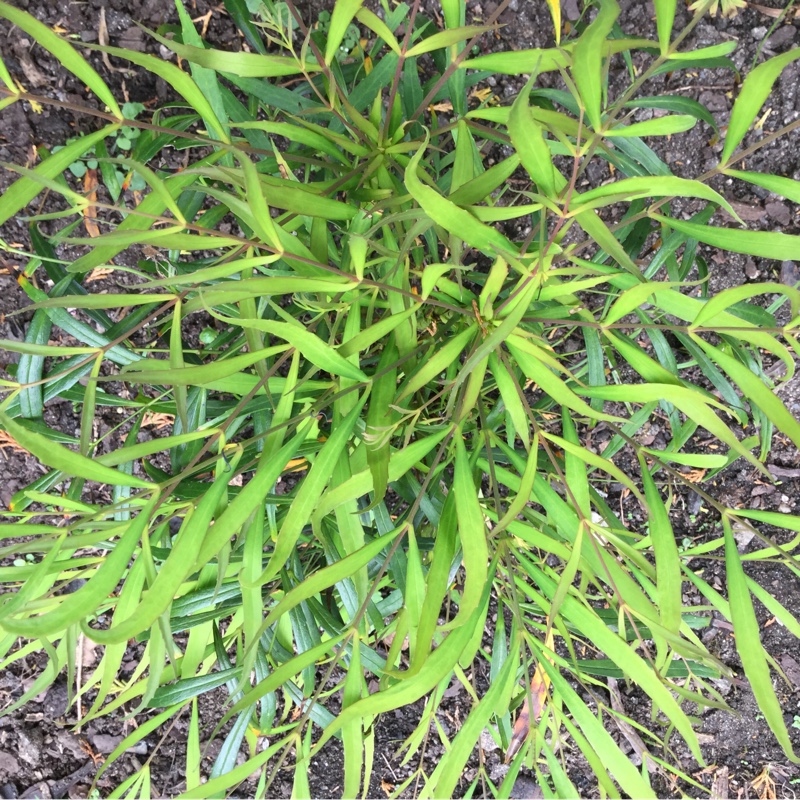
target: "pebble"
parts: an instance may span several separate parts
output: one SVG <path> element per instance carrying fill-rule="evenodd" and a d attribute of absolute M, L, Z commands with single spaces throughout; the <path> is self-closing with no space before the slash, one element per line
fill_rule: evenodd
<path fill-rule="evenodd" d="M 15 775 L 20 769 L 19 763 L 17 760 L 11 753 L 0 751 L 0 771 L 4 772 L 11 776 Z"/>
<path fill-rule="evenodd" d="M 709 111 L 716 112 L 727 111 L 729 106 L 728 100 L 723 93 L 707 91 L 703 91 L 699 97 L 699 102 L 707 107 Z"/>
<path fill-rule="evenodd" d="M 145 51 L 145 42 L 143 30 L 135 26 L 130 26 L 122 33 L 119 39 L 119 46 L 128 49 L 139 51 Z"/>
<path fill-rule="evenodd" d="M 796 690 L 800 687 L 800 665 L 791 655 L 786 654 L 781 657 L 780 662 L 784 671 Z"/>
<path fill-rule="evenodd" d="M 733 524 L 733 530 L 734 538 L 736 542 L 739 552 L 744 552 L 747 546 L 755 536 L 755 532 L 748 526 Z"/>
<path fill-rule="evenodd" d="M 544 797 L 543 790 L 535 780 L 521 774 L 516 780 L 510 794 L 510 798 L 527 798 L 530 800 L 537 800 Z"/>
<path fill-rule="evenodd" d="M 783 226 L 787 226 L 791 224 L 791 213 L 788 207 L 783 203 L 776 201 L 765 204 L 765 209 L 768 215 L 769 216 Z"/>
<path fill-rule="evenodd" d="M 766 34 L 768 29 L 764 26 L 759 26 L 752 29 L 751 32 L 753 39 L 758 40 L 763 39 Z"/>
<path fill-rule="evenodd" d="M 784 285 L 793 286 L 797 285 L 800 281 L 800 270 L 795 261 L 789 260 L 782 261 L 780 276 L 781 281 Z"/>
<path fill-rule="evenodd" d="M 52 719 L 56 719 L 63 716 L 66 712 L 68 705 L 68 688 L 65 680 L 58 680 L 48 689 L 43 702 L 43 711 L 48 718 Z"/>
<path fill-rule="evenodd" d="M 122 737 L 118 736 L 113 736 L 105 734 L 95 734 L 91 739 L 96 750 L 102 754 L 110 754 L 119 744 L 122 740 Z"/>
<path fill-rule="evenodd" d="M 784 25 L 777 29 L 769 38 L 766 43 L 767 47 L 772 50 L 777 50 L 781 48 L 785 45 L 791 44 L 795 38 L 796 30 L 794 26 L 790 24 Z"/>
<path fill-rule="evenodd" d="M 46 782 L 42 781 L 26 789 L 20 797 L 24 799 L 27 798 L 37 798 L 41 800 L 51 800 L 52 796 L 49 788 Z"/>
<path fill-rule="evenodd" d="M 568 20 L 573 21 L 579 19 L 581 12 L 577 0 L 562 0 L 562 7 L 564 14 Z"/>
<path fill-rule="evenodd" d="M 36 767 L 40 766 L 42 754 L 42 733 L 37 729 L 26 730 L 20 727 L 17 732 L 19 744 L 18 747 L 18 755 L 21 760 L 32 766 Z"/>
<path fill-rule="evenodd" d="M 491 752 L 500 749 L 494 738 L 488 730 L 484 729 L 480 735 L 480 745 L 484 752 Z"/>

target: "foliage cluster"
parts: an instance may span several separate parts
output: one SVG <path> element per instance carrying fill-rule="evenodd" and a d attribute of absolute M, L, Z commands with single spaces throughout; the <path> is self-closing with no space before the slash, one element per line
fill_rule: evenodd
<path fill-rule="evenodd" d="M 795 372 L 800 291 L 770 282 L 711 293 L 699 243 L 737 253 L 800 260 L 800 237 L 745 229 L 711 180 L 721 174 L 800 202 L 800 188 L 789 178 L 740 170 L 742 159 L 800 122 L 743 146 L 777 77 L 800 51 L 769 58 L 744 77 L 733 107 L 718 166 L 694 179 L 676 177 L 651 144 L 716 120 L 695 100 L 648 94 L 653 76 L 701 67 L 730 67 L 735 41 L 693 51 L 681 45 L 711 3 L 699 7 L 686 30 L 673 32 L 676 0 L 656 0 L 657 40 L 629 37 L 619 29 L 616 0 L 588 3 L 580 22 L 562 39 L 558 2 L 550 2 L 557 44 L 549 50 L 481 51 L 507 1 L 479 25 L 466 24 L 464 0 L 440 0 L 441 27 L 414 2 L 382 3 L 379 15 L 359 0 L 338 0 L 326 24 L 308 27 L 294 5 L 224 0 L 250 52 L 222 52 L 202 41 L 179 0 L 180 32 L 155 38 L 179 57 L 179 65 L 114 47 L 96 48 L 161 76 L 181 99 L 153 113 L 128 114 L 78 49 L 26 13 L 0 1 L 0 14 L 53 54 L 106 105 L 95 131 L 42 158 L 35 168 L 7 164 L 19 177 L 0 200 L 0 222 L 25 218 L 32 238 L 18 281 L 36 309 L 24 342 L 0 341 L 17 358 L 0 409 L 3 434 L 46 466 L 46 474 L 15 496 L 1 533 L 0 669 L 42 653 L 47 665 L 6 714 L 40 694 L 65 668 L 84 723 L 103 714 L 138 713 L 142 721 L 105 763 L 179 714 L 189 715 L 185 796 L 220 797 L 259 769 L 258 796 L 268 796 L 278 768 L 293 760 L 296 797 L 308 796 L 309 760 L 334 737 L 344 745 L 344 797 L 368 791 L 379 715 L 426 698 L 420 725 L 403 746 L 407 760 L 422 754 L 430 736 L 442 738 L 447 752 L 431 773 L 421 764 L 410 780 L 420 796 L 451 796 L 485 728 L 508 754 L 511 769 L 492 792 L 507 797 L 523 764 L 553 796 L 578 796 L 565 767 L 565 753 L 581 751 L 605 795 L 654 796 L 649 770 L 635 768 L 609 733 L 608 679 L 625 678 L 653 702 L 652 725 L 638 728 L 648 760 L 701 787 L 674 764 L 670 737 L 680 737 L 703 760 L 687 705 L 725 707 L 713 679 L 730 674 L 698 636 L 713 614 L 732 621 L 745 675 L 776 738 L 795 759 L 771 675 L 780 671 L 759 642 L 754 596 L 796 636 L 800 622 L 745 572 L 746 564 L 766 559 L 796 575 L 799 517 L 723 506 L 696 484 L 740 461 L 769 481 L 764 461 L 776 431 L 800 446 L 800 427 L 774 391 Z M 714 536 L 679 548 L 670 522 L 676 489 L 688 483 L 718 515 Z M 202 776 L 198 695 L 225 685 L 230 700 L 214 732 L 225 740 L 210 776 Z M 89 154 L 106 174 L 138 175 L 142 192 L 83 193 L 64 171 Z M 459 681 L 474 702 L 461 729 L 447 734 L 436 717 L 446 689 Z M 81 416 L 76 437 L 46 426 L 47 404 L 68 400 Z M 520 91 L 511 104 L 498 104 L 482 88 L 493 74 L 520 77 Z M 84 636 L 101 645 L 100 663 L 76 684 L 76 646 Z M 703 576 L 705 558 L 725 558 L 728 591 L 721 595 Z M 636 438 L 656 415 L 667 427 L 669 444 L 658 451 Z M 0 63 L 1 107 L 31 99 Z M 147 764 L 115 796 L 148 796 Z M 54 211 L 21 217 L 43 191 L 60 200 Z M 96 416 L 111 407 L 122 412 L 116 428 L 98 436 Z M 609 65 L 628 65 L 628 87 L 609 92 Z M 590 163 L 605 163 L 610 181 L 584 189 Z M 143 654 L 132 676 L 119 671 L 132 640 Z M 751 528 L 760 544 L 742 556 L 733 534 Z M 142 435 L 155 418 L 168 425 L 159 438 Z M 558 73 L 562 89 L 540 87 L 543 73 Z M 482 768 L 469 793 L 492 783 Z M 686 605 L 686 591 L 700 593 L 702 605 Z M 601 450 L 589 434 L 609 431 Z M 698 431 L 714 445 L 697 452 Z"/>

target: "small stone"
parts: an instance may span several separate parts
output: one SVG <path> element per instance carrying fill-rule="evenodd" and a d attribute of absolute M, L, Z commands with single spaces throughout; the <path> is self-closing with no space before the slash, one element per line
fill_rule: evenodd
<path fill-rule="evenodd" d="M 8 752 L 0 751 L 0 772 L 4 772 L 11 776 L 16 775 L 20 768 L 19 763 L 16 758 Z"/>
<path fill-rule="evenodd" d="M 539 784 L 533 779 L 526 776 L 520 775 L 515 782 L 510 793 L 510 797 L 519 799 L 524 798 L 528 800 L 539 800 L 544 797 L 543 791 Z"/>
<path fill-rule="evenodd" d="M 510 764 L 499 763 L 492 766 L 490 773 L 490 779 L 494 782 L 499 782 L 508 772 L 510 768 Z"/>
<path fill-rule="evenodd" d="M 784 260 L 781 265 L 781 271 L 780 275 L 781 281 L 784 285 L 795 286 L 800 282 L 800 270 L 795 262 L 791 260 Z"/>
<path fill-rule="evenodd" d="M 772 50 L 777 50 L 792 43 L 795 37 L 796 31 L 794 25 L 788 24 L 780 27 L 770 36 L 766 43 L 766 47 Z"/>
<path fill-rule="evenodd" d="M 84 759 L 87 753 L 82 749 L 78 737 L 70 731 L 64 728 L 60 728 L 56 733 L 55 737 L 59 751 L 65 753 L 71 754 L 75 759 Z"/>
<path fill-rule="evenodd" d="M 750 279 L 755 279 L 759 277 L 760 273 L 753 259 L 752 258 L 748 258 L 745 265 L 745 272 L 746 276 Z"/>
<path fill-rule="evenodd" d="M 48 718 L 55 719 L 62 717 L 66 713 L 68 705 L 68 689 L 66 681 L 59 679 L 48 689 L 43 702 L 43 711 Z"/>
<path fill-rule="evenodd" d="M 764 210 L 759 206 L 753 206 L 748 204 L 736 202 L 732 202 L 731 205 L 739 217 L 746 222 L 751 222 L 760 221 L 764 215 Z"/>
<path fill-rule="evenodd" d="M 791 513 L 792 509 L 788 504 L 784 503 L 783 503 L 779 505 L 778 510 L 780 513 L 787 514 Z"/>
<path fill-rule="evenodd" d="M 733 685 L 731 681 L 725 678 L 710 681 L 714 684 L 714 685 L 721 695 L 726 696 L 732 691 Z"/>
<path fill-rule="evenodd" d="M 769 216 L 783 226 L 787 226 L 791 224 L 791 213 L 789 209 L 785 204 L 778 201 L 774 201 L 766 204 L 765 209 L 768 215 Z"/>
<path fill-rule="evenodd" d="M 13 783 L 7 783 L 0 786 L 0 798 L 3 798 L 3 800 L 15 800 L 20 796 L 16 787 Z"/>
<path fill-rule="evenodd" d="M 767 32 L 767 28 L 764 26 L 759 26 L 751 29 L 751 34 L 754 39 L 758 41 L 764 38 Z"/>
<path fill-rule="evenodd" d="M 136 51 L 142 51 L 145 49 L 144 42 L 144 33 L 138 26 L 131 26 L 122 33 L 119 39 L 119 46 L 128 49 Z"/>
<path fill-rule="evenodd" d="M 755 535 L 754 530 L 749 526 L 734 524 L 732 525 L 734 537 L 737 544 L 737 548 L 740 553 L 744 551 Z"/>
<path fill-rule="evenodd" d="M 109 754 L 117 747 L 122 740 L 122 737 L 103 734 L 95 734 L 91 739 L 96 750 L 102 754 Z"/>
<path fill-rule="evenodd" d="M 800 664 L 790 655 L 786 654 L 780 658 L 781 665 L 788 679 L 794 686 L 796 691 L 800 686 Z"/>
<path fill-rule="evenodd" d="M 48 786 L 46 782 L 42 781 L 26 789 L 20 797 L 24 799 L 29 798 L 37 798 L 41 800 L 51 800 L 52 796 Z"/>
<path fill-rule="evenodd" d="M 480 746 L 484 752 L 491 752 L 500 749 L 494 738 L 488 730 L 484 729 L 480 735 Z"/>
<path fill-rule="evenodd" d="M 724 94 L 719 92 L 703 91 L 699 97 L 699 102 L 707 107 L 709 111 L 718 112 L 727 111 L 729 106 L 728 101 Z"/>
<path fill-rule="evenodd" d="M 29 729 L 19 728 L 17 732 L 18 738 L 18 755 L 21 760 L 34 767 L 38 767 L 41 762 L 43 738 L 41 731 L 36 728 Z"/>

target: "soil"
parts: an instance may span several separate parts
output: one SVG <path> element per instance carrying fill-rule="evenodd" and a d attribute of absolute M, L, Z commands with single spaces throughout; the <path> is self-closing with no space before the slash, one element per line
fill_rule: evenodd
<path fill-rule="evenodd" d="M 69 707 L 65 677 L 16 713 L 0 718 L 0 797 L 86 797 L 99 765 L 131 729 L 132 722 L 119 716 L 104 717 L 77 728 L 75 707 Z M 703 770 L 672 740 L 681 769 L 721 797 L 794 797 L 800 774 L 772 737 L 747 685 L 722 681 L 718 687 L 737 715 L 713 710 L 702 715 L 700 730 L 707 767 Z M 163 55 L 135 22 L 153 29 L 178 20 L 173 5 L 162 0 L 15 0 L 49 27 L 59 25 L 78 42 L 98 42 L 102 12 L 110 43 Z M 788 440 L 776 435 L 768 461 L 779 485 L 759 481 L 753 469 L 736 464 L 703 488 L 714 498 L 729 506 L 800 513 L 800 454 Z M 766 38 L 774 19 L 753 5 L 732 19 L 705 19 L 686 41 L 684 50 L 738 39 L 733 59 L 744 76 L 754 60 L 798 46 L 800 21 L 793 13 Z M 19 102 L 0 112 L 0 162 L 31 163 L 35 146 L 54 146 L 95 124 L 91 118 L 46 106 L 40 111 Z M 173 796 L 182 790 L 187 719 L 180 717 L 173 726 L 157 731 L 115 762 L 96 784 L 102 797 L 148 761 L 152 772 L 152 796 Z M 29 90 L 88 105 L 95 103 L 80 84 L 6 22 L 0 23 L 0 52 L 12 75 Z M 368 796 L 384 797 L 414 772 L 416 761 L 403 766 L 400 746 L 416 727 L 425 706 L 421 702 L 383 717 L 376 726 L 376 762 Z M 763 644 L 789 678 L 778 687 L 794 747 L 800 747 L 800 642 L 758 605 Z M 724 126 L 736 91 L 736 77 L 724 69 L 703 69 L 662 76 L 652 82 L 652 94 L 665 91 L 700 100 Z M 800 277 L 796 264 L 763 258 L 718 254 L 710 248 L 700 248 L 709 265 L 711 291 L 765 279 L 794 284 Z M 798 208 L 760 189 L 718 180 L 717 185 L 751 228 L 799 233 Z M 549 11 L 542 0 L 511 0 L 493 48 L 551 47 Z M 664 144 L 658 153 L 677 174 L 692 177 L 716 164 L 721 148 L 708 125 L 698 124 L 692 131 Z M 172 97 L 164 82 L 137 70 L 131 77 L 112 71 L 94 51 L 89 58 L 120 98 L 156 105 Z M 672 522 L 679 538 L 697 542 L 719 534 L 715 517 L 694 493 L 680 489 Z M 766 104 L 765 134 L 800 117 L 800 65 L 787 66 Z M 29 304 L 13 278 L 13 260 L 2 257 L 0 277 L 0 338 L 23 339 L 31 314 L 7 315 Z M 746 168 L 800 179 L 800 137 L 795 135 L 763 148 L 747 162 Z M 0 456 L 0 500 L 6 508 L 14 494 L 43 473 L 35 459 L 5 448 Z M 312 797 L 341 796 L 343 767 L 341 748 L 335 741 L 312 763 L 309 773 Z M 224 49 L 240 49 L 240 38 L 222 6 L 204 0 L 189 0 L 191 15 L 207 25 L 206 38 Z M 800 607 L 800 585 L 777 567 L 762 563 L 748 573 L 789 609 Z M 41 666 L 35 659 L 21 659 L 0 675 L 0 704 L 8 705 L 31 685 Z M 635 35 L 654 35 L 653 3 L 622 0 L 621 29 Z M 445 731 L 454 734 L 470 710 L 470 697 L 462 687 L 455 687 L 447 696 L 438 719 Z M 503 773 L 502 755 L 485 736 L 482 753 L 474 753 L 457 791 L 464 793 L 482 762 L 493 779 Z M 721 660 L 736 670 L 740 666 L 731 631 L 720 623 L 703 633 Z M 79 422 L 70 403 L 48 406 L 45 422 L 66 433 L 74 433 Z M 224 689 L 201 696 L 201 715 L 208 736 L 227 699 Z M 620 686 L 622 707 L 635 720 L 650 724 L 649 706 L 637 692 Z M 596 787 L 577 760 L 568 763 L 572 780 L 583 796 L 595 795 Z M 796 378 L 781 388 L 781 397 L 792 412 L 800 416 L 800 379 Z M 520 89 L 519 80 L 498 78 L 490 86 L 501 100 L 510 100 Z M 6 242 L 27 246 L 27 230 L 12 220 L 0 232 Z M 469 1 L 468 7 L 474 21 L 487 18 L 498 6 L 497 0 Z M 534 780 L 523 770 L 513 793 L 520 797 L 542 796 Z M 267 796 L 291 797 L 291 772 L 279 773 Z M 329 1 L 297 0 L 304 19 L 313 21 Z M 434 733 L 424 756 L 427 767 L 436 764 L 444 749 Z M 654 777 L 662 795 L 700 791 L 684 783 L 671 786 Z M 708 558 L 702 564 L 724 590 L 724 565 Z M 207 773 L 220 744 L 220 739 L 206 743 L 202 767 Z M 561 0 L 565 19 L 575 21 L 581 4 L 576 0 Z M 624 64 L 616 59 L 611 72 L 611 90 L 622 84 Z M 654 423 L 647 432 L 657 448 L 665 433 Z M 100 427 L 116 425 L 112 408 L 97 419 Z M 139 651 L 133 646 L 123 667 L 133 670 Z M 479 690 L 488 686 L 488 674 L 470 676 Z M 11 174 L 0 170 L 0 192 L 11 183 Z M 94 666 L 94 651 L 84 652 L 84 669 Z M 586 179 L 595 184 L 608 176 L 589 172 Z M 783 3 L 761 0 L 762 7 L 779 8 Z M 245 783 L 241 797 L 251 794 L 256 785 Z M 476 795 L 491 796 L 488 788 L 478 784 Z M 676 26 L 689 19 L 682 6 Z M 689 593 L 685 602 L 700 602 Z M 413 782 L 404 794 L 414 795 Z"/>

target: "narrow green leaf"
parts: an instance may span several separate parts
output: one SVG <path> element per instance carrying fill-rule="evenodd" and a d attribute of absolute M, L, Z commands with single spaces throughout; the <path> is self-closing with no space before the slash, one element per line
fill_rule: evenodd
<path fill-rule="evenodd" d="M 726 250 L 751 255 L 762 255 L 769 252 L 771 258 L 779 260 L 800 260 L 800 236 L 768 231 L 752 231 L 717 227 L 688 222 L 656 214 L 651 214 L 652 218 L 673 229 L 681 232 L 704 243 Z"/>
<path fill-rule="evenodd" d="M 23 388 L 19 396 L 21 415 L 27 418 L 41 418 L 44 413 L 44 408 L 42 387 L 38 382 L 42 376 L 45 359 L 43 355 L 35 355 L 31 353 L 26 353 L 21 356 L 18 363 L 16 378 L 21 385 L 32 384 Z M 26 343 L 46 347 L 49 340 L 52 324 L 46 314 L 41 310 L 34 313 L 25 336 Z"/>
<path fill-rule="evenodd" d="M 765 650 L 761 642 L 759 626 L 729 518 L 723 514 L 723 524 L 725 543 L 725 560 L 729 600 L 736 645 L 744 670 L 760 709 L 787 757 L 794 763 L 799 763 L 800 759 L 794 752 L 783 717 L 783 709 L 773 687 Z"/>
<path fill-rule="evenodd" d="M 543 392 L 550 396 L 557 403 L 570 408 L 577 413 L 585 415 L 590 418 L 603 419 L 614 421 L 614 417 L 595 410 L 579 397 L 575 393 L 561 378 L 556 375 L 535 355 L 535 348 L 523 348 L 526 341 L 516 336 L 510 336 L 507 342 L 507 347 L 526 376 L 537 383 Z"/>
<path fill-rule="evenodd" d="M 361 700 L 343 711 L 322 733 L 314 748 L 317 752 L 325 743 L 353 718 L 359 718 L 365 715 L 375 715 L 412 704 L 429 692 L 450 674 L 457 663 L 461 653 L 473 634 L 473 627 L 481 615 L 480 606 L 469 620 L 448 634 L 444 641 L 431 653 L 426 662 L 426 668 L 386 689 Z M 484 591 L 488 601 L 489 584 Z"/>
<path fill-rule="evenodd" d="M 514 636 L 508 656 L 486 692 L 477 704 L 473 707 L 449 748 L 441 758 L 429 780 L 428 786 L 419 797 L 450 798 L 454 796 L 456 787 L 462 777 L 467 762 L 489 721 L 496 712 L 508 705 L 516 678 L 516 666 L 520 657 L 520 644 L 518 636 Z"/>
<path fill-rule="evenodd" d="M 399 43 L 394 35 L 384 21 L 371 11 L 362 7 L 356 13 L 356 17 L 358 21 L 374 32 L 377 36 L 385 42 L 396 55 L 401 56 L 401 48 Z"/>
<path fill-rule="evenodd" d="M 183 386 L 195 385 L 211 387 L 215 382 L 238 376 L 246 368 L 273 355 L 284 351 L 287 347 L 279 346 L 224 359 L 219 359 L 206 365 L 196 366 L 189 366 L 179 369 L 172 368 L 168 361 L 150 358 L 124 368 L 122 372 L 122 379 L 131 383 Z"/>
<path fill-rule="evenodd" d="M 112 114 L 120 120 L 125 119 L 112 92 L 100 76 L 76 50 L 73 46 L 55 33 L 51 29 L 31 15 L 4 2 L 0 2 L 0 15 L 8 19 L 11 23 L 27 33 L 42 47 L 53 55 L 59 64 L 74 74 L 80 82 L 88 86 L 109 109 Z"/>
<path fill-rule="evenodd" d="M 252 22 L 252 14 L 246 0 L 224 0 L 224 6 L 236 26 L 242 33 L 250 46 L 262 55 L 267 55 L 267 50 L 258 27 Z"/>
<path fill-rule="evenodd" d="M 656 19 L 659 42 L 662 57 L 668 53 L 670 44 L 671 36 L 677 4 L 677 0 L 654 0 L 656 15 Z"/>
<path fill-rule="evenodd" d="M 604 130 L 604 135 L 610 137 L 635 137 L 658 136 L 668 136 L 687 131 L 694 127 L 697 121 L 695 117 L 688 115 L 674 114 L 627 125 L 622 125 Z"/>
<path fill-rule="evenodd" d="M 484 70 L 490 72 L 517 76 L 521 74 L 537 72 L 539 73 L 555 71 L 567 68 L 570 62 L 569 53 L 563 50 L 553 48 L 551 49 L 533 49 L 493 53 L 463 60 L 459 65 L 460 69 Z"/>
<path fill-rule="evenodd" d="M 531 79 L 512 106 L 508 122 L 508 131 L 523 166 L 537 185 L 540 193 L 551 199 L 556 199 L 567 182 L 556 169 L 542 129 L 533 117 L 529 104 L 530 87 L 533 79 Z"/>
<path fill-rule="evenodd" d="M 323 492 L 331 478 L 334 467 L 345 447 L 366 400 L 366 392 L 355 405 L 348 415 L 338 424 L 320 450 L 308 474 L 302 482 L 279 531 L 275 547 L 261 581 L 265 582 L 277 574 L 291 554 L 303 529 L 309 522 Z"/>
<path fill-rule="evenodd" d="M 769 420 L 798 447 L 800 447 L 800 428 L 795 417 L 778 397 L 747 367 L 734 357 L 724 353 L 721 349 L 710 344 L 700 337 L 692 336 L 695 341 L 715 363 L 719 365 L 735 382 L 746 398 L 759 407 Z"/>
<path fill-rule="evenodd" d="M 330 345 L 323 341 L 306 328 L 298 324 L 257 319 L 236 319 L 214 314 L 226 324 L 259 330 L 284 340 L 301 352 L 312 364 L 329 373 L 359 382 L 369 382 L 368 376 L 344 357 Z"/>
<path fill-rule="evenodd" d="M 716 121 L 706 107 L 697 101 L 690 98 L 674 95 L 665 95 L 639 98 L 625 102 L 625 107 L 632 108 L 654 108 L 663 109 L 681 114 L 687 114 L 707 123 L 717 132 L 718 126 Z M 661 1 L 674 6 L 675 0 L 663 0 Z"/>
<path fill-rule="evenodd" d="M 149 489 L 155 488 L 150 482 L 105 466 L 94 460 L 56 443 L 49 437 L 29 430 L 0 411 L 0 423 L 7 433 L 23 448 L 33 455 L 43 464 L 65 474 L 114 486 L 128 486 Z"/>
<path fill-rule="evenodd" d="M 464 330 L 449 339 L 444 345 L 440 347 L 430 359 L 426 360 L 405 386 L 397 398 L 397 403 L 411 395 L 428 384 L 441 373 L 445 371 L 459 356 L 476 334 L 477 325 L 471 325 Z"/>
<path fill-rule="evenodd" d="M 677 546 L 677 541 L 666 509 L 643 457 L 640 456 L 641 472 L 649 518 L 649 529 L 656 565 L 656 577 L 658 596 L 658 605 L 661 624 L 675 635 L 679 634 L 682 621 L 681 612 L 682 592 L 681 561 Z"/>
<path fill-rule="evenodd" d="M 200 764 L 201 760 L 200 745 L 200 735 L 199 716 L 197 699 L 195 696 L 192 700 L 192 710 L 187 735 L 186 768 L 185 773 L 187 791 L 191 792 L 192 790 L 200 785 Z M 241 2 L 241 0 L 233 0 L 236 2 Z"/>
<path fill-rule="evenodd" d="M 119 128 L 119 123 L 114 123 L 70 143 L 38 165 L 31 173 L 49 180 L 61 175 L 68 166 L 85 154 L 98 142 L 115 133 Z M 42 187 L 34 178 L 24 177 L 16 181 L 4 191 L 0 200 L 0 225 L 4 223 L 22 209 L 42 191 Z M 10 7 L 0 0 L 0 14 Z M 14 12 L 20 14 L 25 12 Z"/>
<path fill-rule="evenodd" d="M 469 213 L 421 182 L 417 174 L 422 157 L 427 147 L 420 147 L 417 152 L 410 160 L 405 172 L 405 182 L 409 192 L 420 205 L 425 213 L 436 223 L 487 255 L 504 254 L 515 254 L 519 251 L 508 239 L 495 229 L 480 222 Z"/>
<path fill-rule="evenodd" d="M 262 78 L 291 76 L 299 73 L 301 68 L 296 59 L 288 56 L 262 55 L 258 53 L 234 52 L 200 48 L 182 44 L 149 31 L 149 34 L 167 48 L 188 61 L 218 72 L 231 74 L 243 78 Z M 320 67 L 311 60 L 306 60 L 305 69 L 310 72 L 319 71 Z M 199 111 L 198 107 L 190 101 L 192 106 Z M 139 63 L 125 54 L 129 60 Z M 183 94 L 176 85 L 176 90 Z M 110 53 L 114 48 L 108 48 Z"/>
<path fill-rule="evenodd" d="M 376 372 L 385 374 L 373 379 L 366 421 L 364 440 L 369 468 L 372 475 L 374 492 L 373 504 L 379 503 L 385 496 L 388 487 L 390 454 L 390 445 L 394 413 L 391 406 L 394 402 L 397 389 L 397 369 L 392 367 L 398 356 L 398 352 L 395 343 L 391 342 L 383 351 Z"/>
<path fill-rule="evenodd" d="M 731 54 L 737 47 L 739 43 L 735 40 L 729 40 L 719 44 L 691 50 L 683 52 L 678 52 L 670 54 L 670 61 L 679 61 L 689 62 L 687 66 L 696 66 L 698 61 L 708 60 L 722 57 Z"/>
<path fill-rule="evenodd" d="M 679 178 L 674 176 L 649 176 L 626 178 L 603 185 L 582 194 L 575 194 L 569 210 L 576 215 L 586 206 L 594 207 L 598 205 L 597 201 L 617 202 L 621 200 L 631 202 L 636 199 L 674 196 L 702 198 L 718 204 L 723 207 L 737 220 L 738 216 L 726 199 L 710 187 L 699 181 Z"/>
<path fill-rule="evenodd" d="M 455 446 L 455 461 L 453 486 L 458 524 L 458 535 L 460 539 L 466 577 L 458 613 L 447 627 L 453 627 L 466 622 L 478 605 L 487 582 L 489 554 L 485 521 L 478 499 L 467 452 L 462 437 L 457 433 L 454 438 Z"/>
<path fill-rule="evenodd" d="M 730 169 L 725 169 L 724 174 L 734 177 L 747 182 L 764 188 L 771 192 L 782 196 L 790 200 L 795 203 L 800 203 L 800 183 L 796 180 L 782 176 Z"/>
<path fill-rule="evenodd" d="M 601 0 L 600 9 L 594 20 L 583 33 L 576 43 L 573 52 L 573 76 L 583 104 L 587 118 L 593 129 L 598 132 L 602 129 L 601 112 L 603 93 L 603 45 L 612 29 L 619 12 L 619 7 L 616 0 Z"/>
<path fill-rule="evenodd" d="M 745 458 L 763 474 L 770 475 L 763 464 L 736 438 L 731 430 L 712 410 L 709 406 L 713 406 L 722 410 L 726 410 L 723 405 L 689 387 L 661 384 L 642 384 L 636 386 L 636 392 L 634 396 L 630 386 L 611 386 L 583 388 L 579 393 L 591 397 L 601 397 L 607 400 L 643 403 L 654 400 L 666 400 L 679 408 L 691 419 L 701 425 Z"/>
<path fill-rule="evenodd" d="M 408 50 L 407 57 L 416 57 L 435 50 L 445 48 L 486 32 L 493 30 L 493 26 L 483 26 L 471 25 L 441 31 L 423 39 Z"/>
<path fill-rule="evenodd" d="M 211 483 L 194 511 L 185 517 L 167 558 L 149 588 L 132 614 L 106 630 L 94 629 L 83 623 L 82 628 L 88 637 L 102 644 L 110 644 L 122 642 L 150 628 L 169 608 L 180 586 L 194 569 L 196 557 L 203 537 L 207 535 L 219 503 L 234 473 L 232 469 L 228 472 L 221 471 L 219 476 Z M 121 472 L 112 469 L 117 475 L 124 476 Z M 233 462 L 234 467 L 239 459 L 234 457 Z"/>
<path fill-rule="evenodd" d="M 348 26 L 351 24 L 352 20 L 363 4 L 364 0 L 340 0 L 334 4 L 329 24 L 326 41 L 325 54 L 325 63 L 330 66 L 334 59 L 346 34 Z"/>
<path fill-rule="evenodd" d="M 192 63 L 191 68 L 192 77 L 196 83 L 214 111 L 214 119 L 205 119 L 206 124 L 213 129 L 217 120 L 227 131 L 227 115 L 222 97 L 221 86 L 215 73 L 211 70 L 199 65 Z M 184 0 L 174 0 L 181 26 L 182 43 L 203 49 L 203 41 L 196 29 L 194 23 L 184 5 Z"/>
<path fill-rule="evenodd" d="M 229 138 L 224 127 L 216 115 L 209 101 L 192 78 L 176 66 L 168 61 L 148 54 L 126 49 L 108 46 L 94 45 L 94 48 L 119 58 L 132 62 L 161 77 L 172 86 L 211 127 L 215 136 L 224 142 L 228 142 Z M 180 48 L 191 52 L 208 53 L 215 52 L 178 44 L 152 33 L 151 34 L 169 49 Z M 258 58 L 267 58 L 256 54 L 245 54 Z M 202 66 L 209 66 L 197 60 Z"/>
<path fill-rule="evenodd" d="M 720 159 L 722 164 L 726 164 L 736 148 L 740 144 L 770 93 L 775 82 L 785 67 L 800 57 L 800 49 L 793 48 L 782 54 L 778 55 L 759 65 L 748 74 L 743 83 L 734 104 L 729 121 L 723 149 Z M 768 248 L 760 252 L 771 252 Z M 779 259 L 782 256 L 772 256 Z"/>
<path fill-rule="evenodd" d="M 225 669 L 204 675 L 185 679 L 160 687 L 148 703 L 148 707 L 161 708 L 177 703 L 184 703 L 190 699 L 194 699 L 204 693 L 224 685 L 232 679 L 238 677 L 241 670 L 235 667 Z"/>

